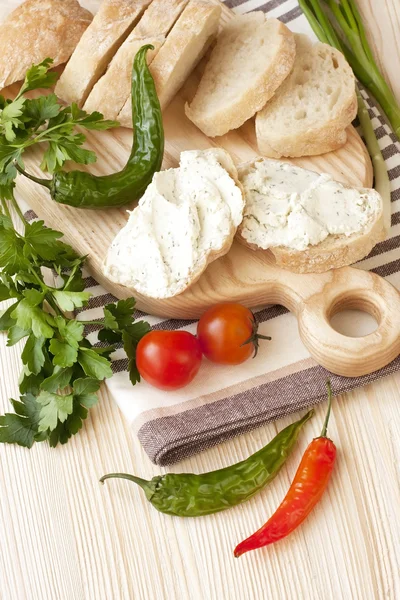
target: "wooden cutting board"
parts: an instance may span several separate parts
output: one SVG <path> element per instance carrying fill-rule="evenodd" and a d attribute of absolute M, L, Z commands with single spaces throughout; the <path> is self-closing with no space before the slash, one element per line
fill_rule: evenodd
<path fill-rule="evenodd" d="M 132 290 L 108 281 L 102 274 L 102 264 L 108 247 L 117 233 L 127 221 L 126 208 L 103 211 L 87 211 L 59 205 L 52 201 L 46 190 L 22 177 L 18 177 L 17 192 L 48 225 L 63 232 L 67 241 L 81 254 L 88 255 L 88 267 L 97 281 L 118 298 L 136 296 L 139 308 L 146 312 L 160 316 L 180 318 L 197 318 L 209 306 L 221 301 L 239 301 L 251 307 L 275 303 L 284 305 L 297 315 L 301 337 L 313 357 L 321 364 L 333 372 L 348 376 L 356 376 L 371 372 L 387 364 L 400 353 L 400 296 L 394 288 L 378 276 L 352 268 L 345 268 L 318 275 L 297 275 L 276 267 L 270 252 L 254 252 L 234 242 L 229 254 L 211 264 L 198 282 L 183 294 L 168 300 L 155 300 L 142 297 Z M 200 64 L 164 114 L 166 144 L 163 168 L 177 167 L 181 151 L 193 149 L 204 149 L 214 145 L 224 147 L 238 163 L 249 160 L 258 155 L 254 131 L 254 122 L 249 122 L 239 129 L 219 138 L 209 139 L 184 116 L 184 102 L 194 94 L 202 67 Z M 338 151 L 320 156 L 291 160 L 294 164 L 320 172 L 328 172 L 337 180 L 357 186 L 371 186 L 373 176 L 371 162 L 365 147 L 353 127 L 348 128 L 348 143 Z M 89 168 L 94 174 L 105 174 L 120 170 L 125 163 L 132 143 L 132 131 L 120 128 L 110 132 L 88 133 L 88 144 L 97 154 L 99 162 Z M 337 333 L 329 323 L 332 315 L 346 308 L 358 308 L 374 315 L 379 324 L 378 329 L 370 335 L 360 338 L 350 338 Z M 38 153 L 33 153 L 26 161 L 27 170 L 40 176 Z M 232 18 L 232 12 L 223 6 L 223 23 Z"/>

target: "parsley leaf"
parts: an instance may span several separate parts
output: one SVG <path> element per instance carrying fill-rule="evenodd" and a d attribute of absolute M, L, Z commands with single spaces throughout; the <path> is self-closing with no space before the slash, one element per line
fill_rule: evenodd
<path fill-rule="evenodd" d="M 124 331 L 123 336 L 124 349 L 127 355 L 128 359 L 128 367 L 129 377 L 132 384 L 133 385 L 140 381 L 140 375 L 136 365 L 136 349 L 137 345 L 128 333 Z"/>
<path fill-rule="evenodd" d="M 30 120 L 36 129 L 42 125 L 48 120 L 56 117 L 59 113 L 62 107 L 61 107 L 55 94 L 50 94 L 48 95 L 26 100 L 24 108 L 24 116 L 26 126 Z"/>
<path fill-rule="evenodd" d="M 12 346 L 19 342 L 20 340 L 29 335 L 30 331 L 28 330 L 22 329 L 16 325 L 14 325 L 9 328 L 8 333 L 8 337 L 7 346 L 11 347 Z"/>
<path fill-rule="evenodd" d="M 124 349 L 129 359 L 128 368 L 130 380 L 133 386 L 140 381 L 140 375 L 136 366 L 136 347 L 141 338 L 150 331 L 149 323 L 142 321 L 135 322 L 133 313 L 136 302 L 132 297 L 128 299 L 121 300 L 114 304 L 109 304 L 104 307 L 104 326 L 106 327 L 99 332 L 98 337 L 100 341 L 105 341 L 109 343 L 116 343 L 123 341 Z"/>
<path fill-rule="evenodd" d="M 70 382 L 71 378 L 73 374 L 73 367 L 63 368 L 56 366 L 52 375 L 44 380 L 40 383 L 40 389 L 50 392 L 56 392 L 59 390 L 63 390 Z"/>
<path fill-rule="evenodd" d="M 50 351 L 53 356 L 53 365 L 66 368 L 71 367 L 77 362 L 79 343 L 83 338 L 84 325 L 74 320 L 67 321 L 64 317 L 59 316 L 55 318 L 55 323 L 58 330 L 56 337 L 51 340 L 49 348 Z"/>
<path fill-rule="evenodd" d="M 26 73 L 24 81 L 20 90 L 17 96 L 17 98 L 30 91 L 40 88 L 47 89 L 45 88 L 50 88 L 54 85 L 58 78 L 58 74 L 54 72 L 49 72 L 54 61 L 50 58 L 45 58 L 40 64 L 32 66 Z"/>
<path fill-rule="evenodd" d="M 61 337 L 68 343 L 74 347 L 78 348 L 78 343 L 83 339 L 84 325 L 76 320 L 70 320 L 68 321 L 62 317 L 59 316 L 55 318 L 55 322 Z"/>
<path fill-rule="evenodd" d="M 16 414 L 8 413 L 0 417 L 0 442 L 5 443 L 14 443 L 27 448 L 31 448 L 38 433 L 38 427 L 40 416 L 41 407 L 32 394 L 28 393 L 20 398 L 20 401 L 11 400 L 15 413 Z"/>
<path fill-rule="evenodd" d="M 30 266 L 28 259 L 24 255 L 23 251 L 24 243 L 14 230 L 4 227 L 0 229 L 0 266 L 5 274 L 13 275 L 23 270 L 28 270 Z"/>
<path fill-rule="evenodd" d="M 45 342 L 45 337 L 37 337 L 32 333 L 28 338 L 28 339 L 22 352 L 21 356 L 23 364 L 27 365 L 30 372 L 35 375 L 39 374 L 45 362 L 45 357 L 43 349 Z"/>
<path fill-rule="evenodd" d="M 86 292 L 59 291 L 58 291 L 52 292 L 55 299 L 61 310 L 66 312 L 70 312 L 77 308 L 84 306 L 88 301 L 90 297 L 90 293 Z"/>
<path fill-rule="evenodd" d="M 7 331 L 16 324 L 15 320 L 11 317 L 11 314 L 17 306 L 18 302 L 13 304 L 9 307 L 1 314 L 0 319 L 0 331 Z"/>
<path fill-rule="evenodd" d="M 48 430 L 53 431 L 57 426 L 59 421 L 63 423 L 73 411 L 73 394 L 61 395 L 42 390 L 37 398 L 37 402 L 42 406 L 40 413 L 40 419 L 38 429 L 39 432 Z"/>
<path fill-rule="evenodd" d="M 54 318 L 49 314 L 43 311 L 43 309 L 38 307 L 39 301 L 35 305 L 36 300 L 33 299 L 33 294 L 37 290 L 27 290 L 24 292 L 25 298 L 19 302 L 11 314 L 11 318 L 15 319 L 16 323 L 21 329 L 32 330 L 33 335 L 37 337 L 52 338 L 54 333 Z"/>
<path fill-rule="evenodd" d="M 22 372 L 19 385 L 19 390 L 21 394 L 31 393 L 36 397 L 39 393 L 40 389 L 40 385 L 45 377 L 44 371 L 37 375 L 31 374 L 26 367 Z"/>
<path fill-rule="evenodd" d="M 23 115 L 24 109 L 24 105 L 27 99 L 21 97 L 9 102 L 8 102 L 0 113 L 0 125 L 2 129 L 1 133 L 3 134 L 8 142 L 14 142 L 16 138 L 15 128 L 17 129 L 23 125 L 23 121 L 18 118 Z"/>
<path fill-rule="evenodd" d="M 88 410 L 80 404 L 78 399 L 74 398 L 73 401 L 73 406 L 72 413 L 68 416 L 64 422 L 59 422 L 54 430 L 49 433 L 49 441 L 50 447 L 56 447 L 58 443 L 64 444 L 67 443 L 71 436 L 77 434 L 83 425 L 83 421 L 88 417 Z"/>
<path fill-rule="evenodd" d="M 45 227 L 43 221 L 37 221 L 30 224 L 28 222 L 25 227 L 25 253 L 49 261 L 56 260 L 59 252 L 64 249 L 64 244 L 58 240 L 62 237 L 62 233 Z"/>
<path fill-rule="evenodd" d="M 7 300 L 13 297 L 13 295 L 10 289 L 6 284 L 2 283 L 0 283 L 0 302 L 6 300 Z"/>
<path fill-rule="evenodd" d="M 50 352 L 54 355 L 53 362 L 54 366 L 67 367 L 72 367 L 77 360 L 78 354 L 78 350 L 65 341 L 56 339 L 52 339 L 49 348 Z"/>
<path fill-rule="evenodd" d="M 87 408 L 90 408 L 96 404 L 98 400 L 96 393 L 99 389 L 100 385 L 100 381 L 96 379 L 89 377 L 81 378 L 74 381 L 73 386 L 74 396 L 79 402 L 81 404 Z"/>
<path fill-rule="evenodd" d="M 87 376 L 100 380 L 111 377 L 112 373 L 110 363 L 108 359 L 96 353 L 93 349 L 85 348 L 80 348 L 78 356 L 78 360 L 84 371 Z"/>
<path fill-rule="evenodd" d="M 136 304 L 135 299 L 129 298 L 124 300 L 120 300 L 115 304 L 107 304 L 104 308 L 104 326 L 110 329 L 120 331 L 133 323 L 133 316 L 132 314 Z"/>

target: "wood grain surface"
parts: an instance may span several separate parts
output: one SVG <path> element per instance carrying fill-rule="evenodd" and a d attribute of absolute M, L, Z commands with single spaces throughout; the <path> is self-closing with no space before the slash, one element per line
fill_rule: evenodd
<path fill-rule="evenodd" d="M 325 407 L 319 407 L 312 422 L 302 436 L 298 447 L 279 477 L 271 485 L 268 492 L 259 495 L 243 506 L 199 520 L 171 518 L 156 512 L 129 482 L 113 482 L 101 488 L 96 479 L 104 473 L 116 469 L 131 471 L 148 478 L 161 471 L 149 462 L 136 438 L 132 437 L 117 407 L 104 390 L 83 431 L 66 446 L 53 450 L 42 444 L 29 451 L 16 447 L 0 445 L 0 596 L 2 600 L 282 600 L 397 600 L 400 596 L 400 401 L 400 374 L 335 399 L 329 434 L 338 446 L 338 464 L 327 494 L 310 519 L 288 539 L 273 547 L 236 559 L 231 554 L 235 544 L 262 524 L 282 499 L 302 453 L 312 435 L 319 433 Z M 398 0 L 357 0 L 362 12 L 368 19 L 368 32 L 400 101 L 400 85 L 398 80 L 400 8 Z M 200 472 L 221 467 L 238 460 L 261 447 L 279 430 L 294 419 L 294 415 L 212 449 L 179 464 L 172 470 Z M 21 347 L 6 348 L 4 336 L 0 336 L 0 403 L 5 410 L 9 396 L 16 396 Z M 3 0 L 0 5 L 0 16 L 17 4 L 19 0 Z M 255 0 L 254 9 L 263 3 Z"/>

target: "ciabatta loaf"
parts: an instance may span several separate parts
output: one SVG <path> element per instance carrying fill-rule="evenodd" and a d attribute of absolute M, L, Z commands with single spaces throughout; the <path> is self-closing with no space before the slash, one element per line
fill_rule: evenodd
<path fill-rule="evenodd" d="M 91 13 L 80 6 L 77 0 L 27 0 L 16 8 L 0 26 L 0 89 L 24 78 L 27 69 L 49 57 L 53 58 L 54 66 L 64 63 L 68 60 L 93 17 Z"/>
<path fill-rule="evenodd" d="M 155 84 L 161 107 L 165 109 L 202 57 L 217 34 L 221 10 L 221 6 L 198 0 L 191 0 L 182 13 L 169 34 L 165 42 L 152 62 L 150 68 Z M 126 100 L 125 104 L 118 117 L 122 126 L 132 127 L 131 99 L 129 95 Z"/>
<path fill-rule="evenodd" d="M 263 12 L 258 11 L 236 17 L 227 24 L 219 36 L 199 85 L 197 92 L 191 103 L 185 107 L 186 115 L 208 136 L 220 136 L 232 129 L 236 129 L 263 107 L 281 85 L 292 69 L 295 57 L 295 45 L 294 36 L 286 26 L 276 19 L 266 19 Z"/>
<path fill-rule="evenodd" d="M 278 265 L 298 273 L 321 272 L 351 264 L 367 256 L 376 243 L 384 239 L 383 212 L 382 198 L 375 190 L 364 188 L 356 189 L 334 181 L 330 175 L 317 173 L 283 162 L 260 158 L 239 167 L 239 178 L 243 188 L 246 203 L 243 220 L 238 232 L 239 241 L 252 249 L 271 250 Z"/>
<path fill-rule="evenodd" d="M 131 82 L 133 59 L 142 45 L 149 44 L 154 45 L 154 50 L 147 53 L 148 65 L 153 60 L 164 41 L 167 34 L 189 0 L 153 0 L 143 16 L 125 41 L 118 50 L 109 65 L 106 72 L 95 85 L 86 101 L 84 108 L 87 112 L 99 111 L 108 119 L 115 120 L 131 93 Z"/>
<path fill-rule="evenodd" d="M 293 71 L 278 90 L 275 95 L 256 116 L 256 130 L 259 153 L 272 158 L 287 157 L 297 157 L 320 154 L 335 150 L 342 146 L 347 140 L 346 129 L 356 116 L 357 106 L 354 76 L 352 70 L 341 53 L 327 44 L 319 43 L 313 44 L 306 35 L 296 34 L 296 56 Z"/>
<path fill-rule="evenodd" d="M 228 252 L 243 215 L 244 202 L 240 185 L 237 180 L 237 172 L 230 156 L 226 151 L 216 148 L 203 151 L 189 151 L 181 153 L 180 167 L 156 173 L 137 207 L 130 214 L 128 223 L 117 235 L 108 252 L 104 267 L 104 273 L 111 280 L 134 289 L 144 296 L 155 298 L 168 298 L 181 293 L 199 278 L 209 263 Z"/>
<path fill-rule="evenodd" d="M 79 106 L 83 105 L 97 80 L 103 75 L 112 57 L 138 21 L 151 0 L 103 0 L 101 5 L 91 24 L 82 37 L 58 82 L 55 91 L 57 96 L 69 104 L 75 101 Z"/>

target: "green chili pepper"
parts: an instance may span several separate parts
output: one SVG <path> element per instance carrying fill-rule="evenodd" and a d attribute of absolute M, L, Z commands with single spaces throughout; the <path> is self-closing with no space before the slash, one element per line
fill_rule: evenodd
<path fill-rule="evenodd" d="M 145 45 L 139 49 L 135 57 L 132 73 L 132 109 L 134 132 L 134 138 L 132 150 L 127 163 L 123 170 L 115 174 L 104 176 L 95 176 L 82 171 L 60 172 L 56 173 L 51 180 L 40 179 L 28 174 L 22 169 L 16 165 L 19 171 L 32 180 L 48 188 L 52 197 L 56 202 L 76 207 L 85 208 L 101 209 L 121 206 L 137 199 L 142 195 L 152 179 L 153 174 L 161 168 L 164 149 L 164 135 L 161 110 L 153 79 L 147 65 L 146 56 L 147 51 L 155 48 L 151 45 Z"/>
<path fill-rule="evenodd" d="M 168 473 L 162 476 L 157 476 L 148 481 L 132 475 L 123 473 L 115 473 L 104 475 L 100 480 L 101 484 L 109 478 L 121 478 L 130 480 L 139 485 L 144 491 L 147 498 L 156 509 L 164 513 L 177 516 L 190 517 L 207 515 L 230 508 L 248 500 L 270 482 L 277 474 L 287 459 L 295 444 L 302 426 L 313 416 L 315 411 L 311 410 L 302 418 L 284 429 L 266 446 L 245 460 L 228 467 L 199 475 L 187 473 L 178 474 Z"/>

